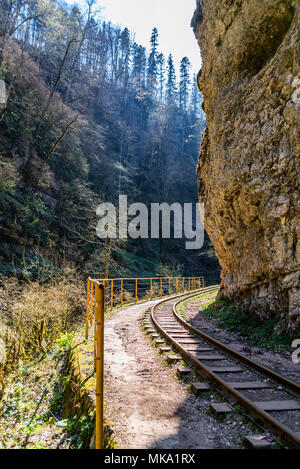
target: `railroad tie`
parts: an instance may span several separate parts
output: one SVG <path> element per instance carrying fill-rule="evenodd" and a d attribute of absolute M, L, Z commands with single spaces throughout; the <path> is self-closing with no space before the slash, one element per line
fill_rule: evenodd
<path fill-rule="evenodd" d="M 240 367 L 234 366 L 231 367 L 229 366 L 227 367 L 210 367 L 210 371 L 212 371 L 216 373 L 236 373 L 245 371 Z"/>
<path fill-rule="evenodd" d="M 198 360 L 203 360 L 212 361 L 217 360 L 215 361 L 223 360 L 227 360 L 227 358 L 221 355 L 217 355 L 211 354 L 207 355 L 203 354 L 204 355 L 197 355 L 194 357 Z"/>
<path fill-rule="evenodd" d="M 191 388 L 193 393 L 196 395 L 194 396 L 198 396 L 201 394 L 199 393 L 205 392 L 210 390 L 210 385 L 206 383 L 193 383 Z"/>
<path fill-rule="evenodd" d="M 171 352 L 172 348 L 171 350 L 171 347 L 160 347 L 160 352 L 163 353 Z"/>
<path fill-rule="evenodd" d="M 214 403 L 210 405 L 210 410 L 212 415 L 217 419 L 225 416 L 232 412 L 232 408 L 226 403 Z"/>
<path fill-rule="evenodd" d="M 194 345 L 201 345 L 202 343 L 203 342 L 192 339 L 181 339 L 183 340 L 179 340 L 177 341 L 181 344 Z"/>
<path fill-rule="evenodd" d="M 202 352 L 209 352 L 213 351 L 213 349 L 208 347 L 200 347 L 196 345 L 194 347 L 188 346 L 190 347 L 186 347 L 186 351 L 189 352 L 201 353 Z M 194 354 L 193 355 L 194 357 Z"/>
<path fill-rule="evenodd" d="M 239 389 L 261 389 L 272 388 L 272 385 L 266 382 L 261 381 L 259 382 L 232 382 L 227 384 L 230 386 L 238 390 Z"/>
<path fill-rule="evenodd" d="M 297 401 L 293 400 L 290 400 L 286 401 L 270 401 L 254 402 L 255 405 L 265 411 L 283 411 L 300 410 L 300 403 Z"/>
<path fill-rule="evenodd" d="M 192 373 L 193 370 L 190 368 L 178 367 L 176 371 L 177 376 L 180 378 L 186 377 L 187 376 Z"/>
<path fill-rule="evenodd" d="M 182 360 L 182 357 L 181 357 L 177 355 L 168 355 L 167 358 L 168 362 L 174 362 Z"/>
<path fill-rule="evenodd" d="M 186 332 L 184 333 L 176 332 L 178 331 L 165 330 L 165 332 L 169 335 L 173 336 L 177 338 L 190 338 L 191 336 L 187 333 Z"/>
<path fill-rule="evenodd" d="M 255 450 L 262 449 L 271 449 L 272 445 L 263 435 L 250 435 L 245 437 L 244 438 L 244 442 L 247 447 L 251 449 L 257 449 Z"/>

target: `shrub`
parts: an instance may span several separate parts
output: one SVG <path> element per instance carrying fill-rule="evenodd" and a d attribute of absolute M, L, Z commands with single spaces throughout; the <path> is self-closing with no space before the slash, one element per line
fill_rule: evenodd
<path fill-rule="evenodd" d="M 47 283 L 42 285 L 37 282 L 29 282 L 21 284 L 14 278 L 1 277 L 0 300 L 0 319 L 3 325 L 0 329 L 0 338 L 5 342 L 6 348 L 5 371 L 17 366 L 20 360 L 28 360 L 47 353 L 49 349 L 60 333 L 70 331 L 78 318 L 82 317 L 85 305 L 85 291 L 83 282 L 76 273 L 69 269 L 65 269 L 63 274 Z"/>

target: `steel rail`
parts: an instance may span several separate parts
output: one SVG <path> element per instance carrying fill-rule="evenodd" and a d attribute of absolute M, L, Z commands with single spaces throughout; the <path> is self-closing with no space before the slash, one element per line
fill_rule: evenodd
<path fill-rule="evenodd" d="M 159 324 L 155 317 L 155 310 L 161 305 L 172 300 L 168 299 L 164 299 L 152 307 L 150 315 L 153 323 L 163 336 L 184 356 L 200 370 L 202 374 L 210 380 L 230 398 L 234 403 L 242 405 L 260 425 L 265 425 L 281 437 L 281 438 L 295 446 L 300 448 L 300 439 L 298 435 L 255 404 L 240 393 L 239 391 L 232 387 L 215 373 L 207 366 L 197 359 L 165 331 Z M 180 321 L 184 326 L 197 335 L 212 343 L 217 347 L 217 343 L 222 345 L 222 347 L 227 347 L 215 340 L 205 334 L 201 333 L 180 318 Z M 200 292 L 187 295 L 186 298 L 197 296 L 201 293 L 217 290 L 217 287 L 208 289 L 202 289 Z M 173 305 L 172 312 L 177 320 L 179 319 L 175 311 L 176 305 L 185 300 L 181 299 Z M 261 365 L 261 374 L 265 374 L 265 369 L 274 374 L 274 372 Z M 292 388 L 295 383 L 282 377 L 285 383 L 288 381 Z M 248 358 L 242 355 L 243 359 L 239 360 L 245 363 L 244 358 Z M 256 364 L 256 371 L 258 371 L 260 365 Z M 238 358 L 238 352 L 235 352 L 235 358 Z M 250 368 L 252 360 L 247 363 Z M 280 376 L 275 373 L 275 375 Z"/>
<path fill-rule="evenodd" d="M 178 301 L 177 303 L 173 305 L 173 312 L 175 317 L 183 326 L 187 328 L 195 334 L 205 340 L 211 343 L 220 349 L 236 358 L 240 361 L 260 372 L 266 375 L 270 378 L 274 380 L 288 388 L 292 391 L 296 393 L 299 398 L 300 392 L 300 385 L 277 373 L 261 364 L 258 363 L 222 343 L 201 331 L 195 328 L 178 315 L 175 307 L 182 301 Z"/>

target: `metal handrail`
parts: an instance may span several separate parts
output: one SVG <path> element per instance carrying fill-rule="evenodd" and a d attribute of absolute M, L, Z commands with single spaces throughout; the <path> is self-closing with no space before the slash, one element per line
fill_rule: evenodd
<path fill-rule="evenodd" d="M 122 306 L 125 304 L 137 303 L 140 301 L 151 300 L 154 298 L 161 298 L 167 296 L 171 296 L 171 294 L 194 290 L 205 287 L 204 276 L 194 277 L 162 277 L 121 278 L 105 279 L 89 279 L 90 284 L 88 284 L 87 295 L 93 296 L 93 283 L 103 284 L 105 288 L 105 303 L 106 309 L 112 310 L 116 307 Z M 88 305 L 88 297 L 87 302 Z"/>

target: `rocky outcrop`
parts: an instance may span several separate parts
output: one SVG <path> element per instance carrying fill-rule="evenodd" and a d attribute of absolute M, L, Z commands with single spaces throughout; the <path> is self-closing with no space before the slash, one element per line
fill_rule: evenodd
<path fill-rule="evenodd" d="M 200 198 L 206 208 L 206 228 L 213 243 L 222 268 L 222 279 L 220 297 L 237 301 L 240 307 L 263 318 L 279 317 L 277 331 L 294 331 L 300 328 L 300 143 L 299 135 L 300 105 L 300 88 L 299 27 L 300 5 L 297 0 L 200 0 L 194 19 L 194 28 L 202 53 L 203 67 L 199 75 L 199 85 L 204 96 L 204 106 L 207 117 L 207 127 L 202 146 L 198 169 Z"/>

